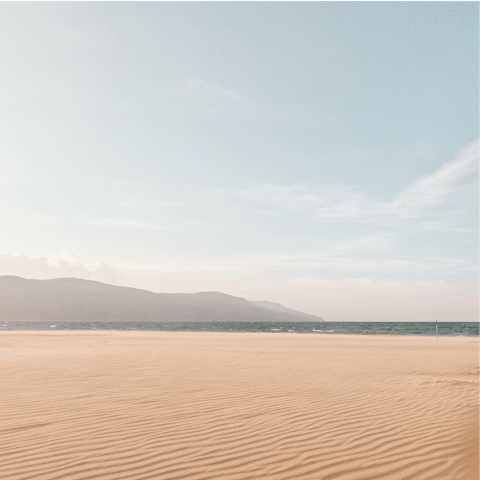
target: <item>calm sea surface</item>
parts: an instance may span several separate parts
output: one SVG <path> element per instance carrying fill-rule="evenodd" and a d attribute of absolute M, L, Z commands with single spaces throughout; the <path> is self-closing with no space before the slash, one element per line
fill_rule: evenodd
<path fill-rule="evenodd" d="M 279 322 L 170 322 L 51 322 L 1 322 L 0 331 L 13 331 L 76 330 L 128 330 L 151 331 L 181 331 L 204 332 L 253 332 L 276 333 L 329 334 L 368 335 L 402 335 L 435 336 L 435 323 L 429 322 L 327 322 L 323 323 L 309 322 L 297 322 L 291 323 Z M 438 336 L 479 336 L 479 322 L 439 322 L 438 327 Z"/>

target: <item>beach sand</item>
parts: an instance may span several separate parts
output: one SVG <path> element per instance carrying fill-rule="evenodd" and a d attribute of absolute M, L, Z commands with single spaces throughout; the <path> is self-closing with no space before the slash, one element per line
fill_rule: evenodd
<path fill-rule="evenodd" d="M 67 332 L 0 332 L 0 479 L 130 479 L 223 479 L 227 480 L 266 479 L 363 480 L 478 479 L 479 400 L 478 379 L 478 338 L 413 337 L 272 334 L 73 331 Z"/>

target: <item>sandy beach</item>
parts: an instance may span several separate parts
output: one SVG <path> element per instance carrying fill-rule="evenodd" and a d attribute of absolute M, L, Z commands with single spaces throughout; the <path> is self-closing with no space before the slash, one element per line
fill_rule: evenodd
<path fill-rule="evenodd" d="M 86 480 L 91 479 L 221 479 L 230 480 L 263 479 L 361 480 L 372 479 L 405 480 L 478 479 L 479 399 L 478 379 L 479 375 L 478 338 L 323 335 L 73 331 L 67 332 L 1 332 L 0 337 L 0 453 L 0 479 Z"/>

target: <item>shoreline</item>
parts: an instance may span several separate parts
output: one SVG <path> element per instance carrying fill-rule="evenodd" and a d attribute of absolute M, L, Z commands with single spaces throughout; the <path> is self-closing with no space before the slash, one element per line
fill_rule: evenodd
<path fill-rule="evenodd" d="M 370 338 L 374 337 L 383 338 L 402 338 L 406 337 L 411 338 L 455 338 L 475 339 L 479 340 L 480 336 L 474 335 L 451 335 L 439 334 L 438 337 L 435 334 L 429 335 L 416 334 L 418 335 L 398 334 L 394 335 L 388 334 L 380 334 L 370 333 L 366 334 L 350 333 L 299 332 L 257 331 L 253 332 L 243 331 L 207 331 L 185 330 L 151 330 L 129 329 L 90 329 L 86 330 L 68 329 L 51 330 L 46 329 L 42 330 L 0 330 L 0 335 L 5 334 L 25 333 L 37 334 L 44 333 L 73 334 L 77 333 L 82 334 L 91 333 L 91 334 L 104 332 L 121 333 L 169 334 L 201 334 L 252 335 L 291 335 L 332 337 L 337 336 L 344 337 L 359 337 Z"/>
<path fill-rule="evenodd" d="M 26 322 L 14 321 L 13 323 L 5 322 L 0 323 L 0 332 L 4 331 L 133 331 L 156 332 L 194 332 L 198 333 L 209 332 L 240 333 L 270 333 L 321 334 L 319 335 L 334 334 L 364 336 L 403 336 L 440 337 L 467 337 L 480 338 L 479 322 L 439 322 L 437 335 L 436 324 L 432 322 L 294 322 L 164 322 L 77 322 L 73 321 Z"/>

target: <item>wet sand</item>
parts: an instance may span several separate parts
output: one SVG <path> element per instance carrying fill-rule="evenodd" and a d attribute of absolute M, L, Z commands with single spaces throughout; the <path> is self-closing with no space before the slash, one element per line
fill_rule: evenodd
<path fill-rule="evenodd" d="M 95 479 L 206 479 L 358 480 L 377 479 L 400 480 L 478 479 L 479 400 L 478 377 L 479 371 L 478 338 L 374 336 L 215 333 L 71 331 L 67 332 L 0 332 L 0 479 L 84 480 Z"/>

